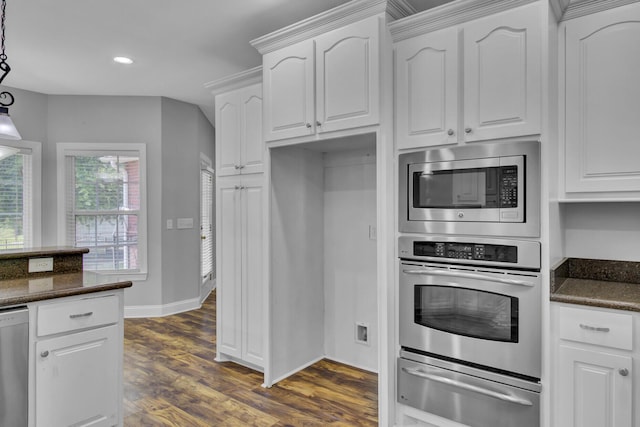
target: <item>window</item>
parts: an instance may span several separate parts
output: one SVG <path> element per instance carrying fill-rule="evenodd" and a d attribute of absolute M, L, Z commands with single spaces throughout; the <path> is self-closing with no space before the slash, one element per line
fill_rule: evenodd
<path fill-rule="evenodd" d="M 34 186 L 34 182 L 39 182 L 40 172 L 40 144 L 26 141 L 2 141 L 0 147 L 0 250 L 8 250 L 29 248 L 40 245 L 39 186 Z"/>
<path fill-rule="evenodd" d="M 206 166 L 202 166 L 200 174 L 201 180 L 201 196 L 200 200 L 201 214 L 201 278 L 203 282 L 207 280 L 212 280 L 214 266 L 213 261 L 214 238 L 213 229 L 214 216 L 213 209 L 214 179 L 213 171 Z"/>
<path fill-rule="evenodd" d="M 145 149 L 139 144 L 111 144 L 107 146 L 100 144 L 59 144 L 59 158 L 64 166 L 64 220 L 62 240 L 66 245 L 89 248 L 90 252 L 84 256 L 84 269 L 101 272 L 130 273 L 146 273 L 146 242 L 145 163 Z"/>

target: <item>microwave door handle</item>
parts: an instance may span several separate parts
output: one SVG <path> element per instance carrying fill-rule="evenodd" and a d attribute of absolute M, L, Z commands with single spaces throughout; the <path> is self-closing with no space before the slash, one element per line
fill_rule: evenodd
<path fill-rule="evenodd" d="M 446 270 L 432 269 L 421 269 L 419 270 L 403 270 L 403 273 L 414 275 L 428 275 L 449 277 L 464 278 L 475 279 L 500 283 L 505 284 L 531 287 L 535 286 L 532 282 L 515 279 L 511 279 L 489 276 L 477 273 L 455 272 Z"/>
<path fill-rule="evenodd" d="M 532 402 L 526 399 L 498 392 L 481 387 L 473 385 L 460 381 L 428 373 L 415 369 L 411 369 L 404 367 L 401 369 L 408 374 L 416 376 L 425 379 L 460 388 L 508 402 L 518 404 L 524 406 L 533 406 Z"/>

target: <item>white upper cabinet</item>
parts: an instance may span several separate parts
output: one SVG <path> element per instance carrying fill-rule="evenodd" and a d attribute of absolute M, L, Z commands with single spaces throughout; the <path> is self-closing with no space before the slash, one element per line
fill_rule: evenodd
<path fill-rule="evenodd" d="M 539 134 L 541 127 L 540 121 L 541 113 L 541 19 L 538 3 L 493 15 L 485 18 L 470 22 L 464 28 L 464 129 L 466 141 L 474 141 L 515 136 Z"/>
<path fill-rule="evenodd" d="M 307 40 L 267 54 L 263 58 L 263 74 L 265 105 L 264 111 L 265 131 L 265 140 L 269 141 L 307 135 L 313 132 L 315 128 L 314 93 L 314 45 L 312 40 Z"/>
<path fill-rule="evenodd" d="M 565 102 L 565 143 L 564 147 L 565 169 L 565 190 L 567 197 L 578 196 L 589 198 L 640 200 L 640 146 L 637 127 L 640 116 L 640 85 L 638 81 L 640 74 L 640 4 L 637 3 L 569 20 L 564 24 Z"/>
<path fill-rule="evenodd" d="M 458 74 L 459 70 L 458 45 L 458 31 L 455 27 L 423 35 L 399 42 L 396 47 L 396 137 L 398 148 L 453 144 L 457 142 L 458 114 Z"/>
<path fill-rule="evenodd" d="M 270 141 L 303 136 L 375 124 L 379 123 L 379 18 L 372 17 L 326 33 L 309 40 L 305 40 L 265 54 L 263 58 L 265 140 Z"/>
<path fill-rule="evenodd" d="M 375 124 L 379 123 L 379 87 L 380 81 L 379 72 L 379 19 L 373 17 L 330 32 L 316 38 L 315 42 L 316 72 L 316 132 L 326 132 Z"/>
<path fill-rule="evenodd" d="M 262 84 L 254 84 L 249 86 L 220 94 L 216 96 L 216 169 L 219 176 L 255 173 L 263 172 L 263 160 L 264 146 L 262 138 Z"/>
<path fill-rule="evenodd" d="M 434 18 L 429 11 L 393 24 L 392 34 L 400 40 L 395 44 L 396 114 L 396 140 L 398 149 L 459 143 L 537 134 L 541 133 L 541 19 L 538 4 L 531 4 L 435 31 L 429 30 Z M 405 39 L 402 31 L 415 31 L 420 19 L 425 21 L 426 33 Z M 461 11 L 461 19 L 466 15 Z"/>

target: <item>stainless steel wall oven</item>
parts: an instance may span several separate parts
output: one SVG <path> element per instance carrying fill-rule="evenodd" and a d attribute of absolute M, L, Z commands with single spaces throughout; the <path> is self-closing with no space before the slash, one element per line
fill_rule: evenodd
<path fill-rule="evenodd" d="M 399 231 L 404 232 L 489 235 L 495 236 L 530 237 L 539 237 L 540 162 L 539 143 L 535 141 L 518 142 L 499 142 L 404 153 L 399 156 Z"/>
<path fill-rule="evenodd" d="M 400 236 L 399 241 L 400 265 L 399 313 L 401 356 L 398 361 L 398 401 L 472 426 L 537 426 L 539 422 L 539 399 L 541 367 L 541 302 L 540 243 L 532 241 L 454 236 Z"/>

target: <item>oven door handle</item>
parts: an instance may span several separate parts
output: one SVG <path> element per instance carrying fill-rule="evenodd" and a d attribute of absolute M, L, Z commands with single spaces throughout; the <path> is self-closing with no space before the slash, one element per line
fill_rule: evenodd
<path fill-rule="evenodd" d="M 448 385 L 484 395 L 504 401 L 525 406 L 533 406 L 532 402 L 523 398 L 498 392 L 456 380 L 428 373 L 415 369 L 411 369 L 404 367 L 401 369 L 408 374 L 416 376 L 425 379 Z"/>
<path fill-rule="evenodd" d="M 449 277 L 466 278 L 473 279 L 496 282 L 504 284 L 533 287 L 534 283 L 528 281 L 489 276 L 477 273 L 454 272 L 446 270 L 432 269 L 422 269 L 418 270 L 403 270 L 403 273 L 413 275 L 428 275 Z"/>

